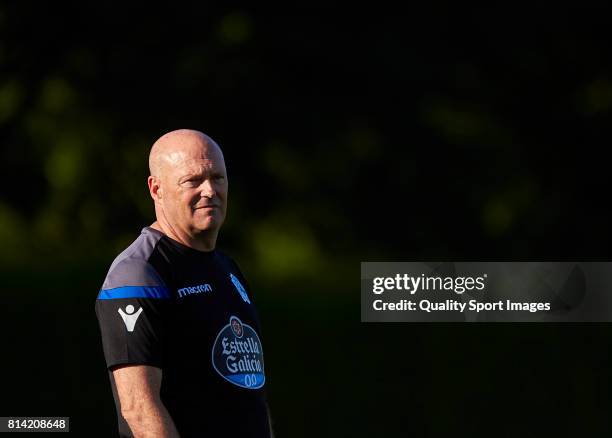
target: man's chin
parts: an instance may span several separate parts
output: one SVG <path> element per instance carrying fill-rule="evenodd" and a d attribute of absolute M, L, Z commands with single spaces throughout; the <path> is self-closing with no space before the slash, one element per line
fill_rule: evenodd
<path fill-rule="evenodd" d="M 217 230 L 220 228 L 221 224 L 216 218 L 212 217 L 207 218 L 202 220 L 198 220 L 194 222 L 193 227 L 196 232 L 209 232 Z"/>

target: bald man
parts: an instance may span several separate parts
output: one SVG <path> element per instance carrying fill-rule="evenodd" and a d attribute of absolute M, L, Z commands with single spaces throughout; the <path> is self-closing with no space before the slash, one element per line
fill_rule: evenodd
<path fill-rule="evenodd" d="M 211 138 L 200 132 L 191 130 L 177 130 L 164 135 L 155 142 L 150 152 L 148 186 L 155 207 L 156 221 L 143 229 L 139 237 L 113 261 L 96 301 L 96 311 L 101 331 L 104 352 L 116 405 L 120 437 L 271 437 L 265 394 L 264 361 L 259 322 L 252 293 L 237 264 L 229 257 L 216 249 L 216 240 L 226 214 L 228 183 L 224 159 L 221 149 Z"/>

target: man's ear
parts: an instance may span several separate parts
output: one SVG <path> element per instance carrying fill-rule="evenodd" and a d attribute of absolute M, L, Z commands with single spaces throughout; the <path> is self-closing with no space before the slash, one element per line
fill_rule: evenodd
<path fill-rule="evenodd" d="M 160 182 L 158 177 L 153 176 L 149 176 L 147 181 L 150 194 L 154 201 L 161 200 L 162 196 L 162 191 Z"/>

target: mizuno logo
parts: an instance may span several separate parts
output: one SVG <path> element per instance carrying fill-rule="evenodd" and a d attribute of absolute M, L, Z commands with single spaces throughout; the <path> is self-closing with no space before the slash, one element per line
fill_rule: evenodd
<path fill-rule="evenodd" d="M 136 323 L 139 317 L 143 310 L 141 306 L 136 313 L 133 305 L 127 305 L 124 312 L 120 307 L 118 310 L 118 312 L 123 320 L 127 328 L 128 332 L 133 332 Z"/>
<path fill-rule="evenodd" d="M 212 292 L 212 287 L 208 284 L 202 284 L 202 285 L 186 287 L 177 290 L 177 292 L 180 298 L 181 298 L 187 295 L 194 294 L 198 294 L 208 292 Z"/>

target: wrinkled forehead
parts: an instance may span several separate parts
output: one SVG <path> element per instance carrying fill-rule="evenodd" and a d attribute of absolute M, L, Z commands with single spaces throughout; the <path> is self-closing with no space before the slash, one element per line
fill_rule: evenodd
<path fill-rule="evenodd" d="M 177 166 L 177 171 L 192 174 L 201 174 L 211 172 L 221 172 L 225 173 L 225 165 L 223 160 L 207 159 L 190 159 L 182 162 L 181 165 Z"/>
<path fill-rule="evenodd" d="M 220 172 L 225 173 L 225 165 L 223 157 L 220 153 L 200 154 L 195 155 L 187 154 L 181 151 L 168 155 L 166 162 L 168 170 L 173 174 L 179 176 L 188 175 L 196 175 L 205 174 L 211 172 Z"/>

